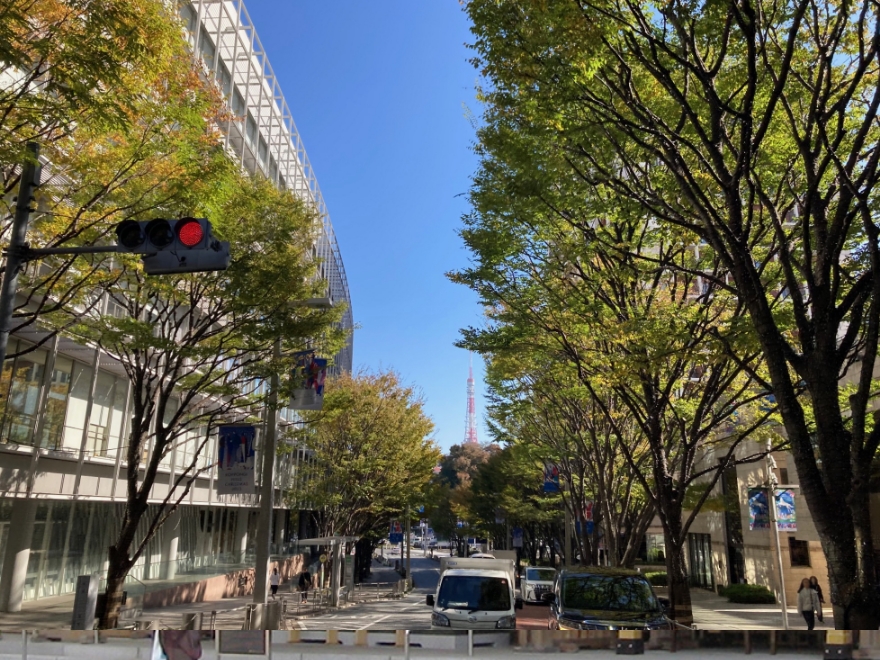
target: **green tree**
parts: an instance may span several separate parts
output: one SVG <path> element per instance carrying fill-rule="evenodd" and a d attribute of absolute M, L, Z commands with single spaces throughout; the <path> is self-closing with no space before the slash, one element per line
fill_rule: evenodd
<path fill-rule="evenodd" d="M 874 587 L 874 553 L 869 506 L 870 469 L 880 444 L 880 430 L 868 414 L 876 388 L 874 380 L 880 325 L 880 250 L 876 208 L 880 155 L 877 149 L 880 88 L 876 66 L 880 37 L 877 7 L 869 3 L 818 3 L 808 0 L 775 3 L 734 0 L 708 4 L 607 2 L 586 0 L 558 3 L 473 0 L 466 7 L 474 24 L 476 61 L 489 85 L 485 91 L 489 123 L 541 136 L 566 164 L 557 172 L 560 180 L 576 180 L 614 205 L 637 205 L 664 227 L 692 233 L 723 267 L 714 279 L 740 300 L 766 363 L 765 386 L 776 397 L 804 493 L 828 562 L 836 626 L 875 629 L 880 621 L 880 599 Z"/>
<path fill-rule="evenodd" d="M 403 384 L 393 371 L 372 373 L 343 374 L 328 381 L 323 410 L 319 412 L 305 412 L 302 427 L 290 432 L 287 442 L 313 452 L 313 460 L 304 467 L 300 478 L 289 496 L 297 501 L 309 501 L 318 510 L 321 535 L 368 536 L 373 540 L 385 535 L 391 519 L 400 517 L 408 505 L 411 509 L 424 504 L 433 469 L 441 455 L 430 436 L 434 425 L 424 411 L 423 402 L 416 390 Z"/>
<path fill-rule="evenodd" d="M 766 395 L 761 354 L 741 316 L 744 304 L 724 286 L 724 266 L 688 232 L 667 230 L 646 216 L 641 208 L 598 195 L 574 177 L 563 177 L 568 162 L 532 133 L 513 130 L 500 118 L 480 129 L 481 164 L 470 197 L 475 212 L 466 217 L 462 237 L 475 256 L 473 266 L 451 276 L 479 293 L 491 323 L 485 328 L 466 330 L 461 346 L 490 356 L 534 352 L 532 373 L 561 362 L 569 366 L 593 412 L 601 413 L 619 441 L 617 445 L 661 520 L 667 543 L 667 565 L 674 616 L 686 623 L 692 615 L 685 559 L 687 532 L 704 500 L 684 516 L 684 498 L 689 487 L 708 479 L 712 488 L 726 466 L 756 457 L 737 457 L 738 447 L 768 416 L 757 412 L 755 402 Z M 627 451 L 631 443 L 616 411 L 624 409 L 647 444 L 648 470 L 638 456 Z M 704 469 L 700 461 L 709 444 L 717 450 L 719 461 Z M 736 419 L 742 422 L 733 435 L 722 432 Z M 742 349 L 737 357 L 729 355 L 731 346 Z"/>
<path fill-rule="evenodd" d="M 3 186 L 2 209 L 10 216 L 12 195 L 19 182 L 25 142 L 36 139 L 42 146 L 42 157 L 48 160 L 28 234 L 31 246 L 78 246 L 106 243 L 116 222 L 155 211 L 165 198 L 184 195 L 180 182 L 196 183 L 193 174 L 210 163 L 206 144 L 217 144 L 204 124 L 192 120 L 208 111 L 216 116 L 220 108 L 217 91 L 203 80 L 185 45 L 176 16 L 159 0 L 80 2 L 76 0 L 12 0 L 0 9 L 0 76 L 5 82 L 0 92 L 0 174 Z M 42 328 L 57 332 L 75 323 L 81 314 L 91 311 L 99 297 L 92 294 L 112 281 L 114 270 L 106 268 L 110 256 L 47 257 L 22 272 L 12 329 L 16 331 L 40 321 Z M 0 244 L 7 242 L 10 223 L 2 224 Z M 180 168 L 191 167 L 190 177 L 180 177 Z"/>

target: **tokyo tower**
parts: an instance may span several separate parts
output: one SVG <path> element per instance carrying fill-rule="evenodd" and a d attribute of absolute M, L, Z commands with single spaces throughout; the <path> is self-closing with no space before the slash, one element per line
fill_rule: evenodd
<path fill-rule="evenodd" d="M 469 365 L 469 376 L 467 382 L 467 409 L 466 418 L 465 443 L 478 444 L 475 407 L 475 390 L 472 363 L 472 356 Z"/>

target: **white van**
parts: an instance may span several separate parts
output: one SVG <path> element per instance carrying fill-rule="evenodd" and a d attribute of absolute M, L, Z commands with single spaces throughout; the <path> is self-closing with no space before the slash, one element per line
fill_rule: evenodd
<path fill-rule="evenodd" d="M 516 597 L 514 574 L 514 561 L 505 559 L 470 558 L 443 557 L 441 561 L 441 575 L 435 595 L 427 595 L 426 603 L 433 607 L 432 618 L 432 629 L 468 629 L 475 630 L 516 628 L 516 610 L 522 608 L 522 600 Z"/>
<path fill-rule="evenodd" d="M 520 588 L 523 600 L 527 602 L 539 603 L 543 602 L 543 594 L 552 592 L 554 581 L 556 577 L 556 570 L 548 567 L 534 567 L 530 566 L 525 568 L 520 584 Z"/>

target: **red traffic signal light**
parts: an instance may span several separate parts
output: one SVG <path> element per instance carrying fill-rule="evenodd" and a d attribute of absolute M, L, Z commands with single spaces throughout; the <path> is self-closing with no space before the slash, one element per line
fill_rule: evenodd
<path fill-rule="evenodd" d="M 180 220 L 176 223 L 175 230 L 178 240 L 184 247 L 193 248 L 199 245 L 203 240 L 205 236 L 205 231 L 200 220 L 193 218 L 185 218 Z"/>

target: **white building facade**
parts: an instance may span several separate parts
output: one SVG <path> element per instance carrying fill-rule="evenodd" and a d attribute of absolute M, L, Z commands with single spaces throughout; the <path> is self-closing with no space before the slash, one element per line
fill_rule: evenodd
<path fill-rule="evenodd" d="M 10 338 L 9 355 L 23 347 L 44 342 L 41 347 L 5 364 L 0 383 L 0 611 L 19 611 L 23 602 L 74 592 L 78 575 L 106 573 L 108 546 L 114 541 L 125 500 L 125 462 L 131 389 L 121 365 L 100 351 L 62 336 L 49 338 L 37 327 Z M 254 27 L 241 0 L 198 0 L 181 3 L 179 9 L 193 51 L 214 75 L 237 119 L 222 127 L 226 148 L 245 170 L 262 175 L 313 204 L 321 217 L 322 231 L 314 250 L 334 303 L 346 305 L 343 328 L 353 328 L 349 290 L 342 259 L 322 195 L 290 113 Z M 157 534 L 131 573 L 128 588 L 136 594 L 142 582 L 221 573 L 249 562 L 256 528 L 256 495 L 216 495 L 214 459 L 217 454 L 215 433 L 202 454 L 200 466 L 206 468 L 176 515 Z M 200 438 L 195 429 L 164 459 L 151 499 L 160 503 L 181 467 L 189 464 Z M 308 458 L 299 451 L 280 460 L 276 472 L 276 503 L 282 503 L 281 490 L 297 478 L 297 465 Z M 292 533 L 289 510 L 276 507 L 273 540 L 275 552 L 285 552 Z M 352 364 L 352 341 L 336 356 L 334 370 L 350 371 Z M 293 411 L 282 411 L 282 425 L 295 418 Z"/>

